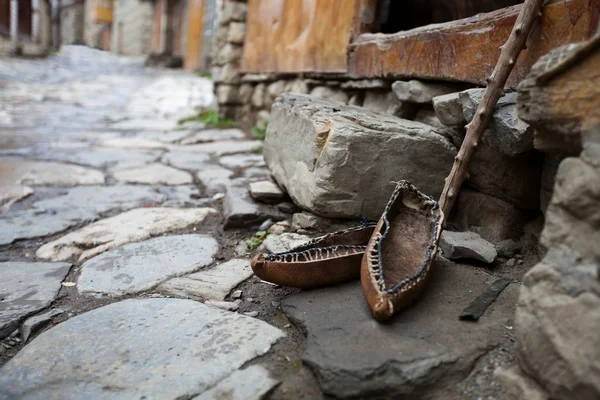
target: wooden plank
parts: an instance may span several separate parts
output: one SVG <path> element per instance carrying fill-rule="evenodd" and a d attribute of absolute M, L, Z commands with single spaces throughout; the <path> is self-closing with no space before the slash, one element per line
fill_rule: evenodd
<path fill-rule="evenodd" d="M 376 3 L 371 0 L 248 0 L 247 31 L 243 52 L 242 71 L 260 73 L 267 72 L 345 72 L 348 45 L 353 34 L 368 26 L 374 16 L 363 9 Z M 355 24 L 359 25 L 356 29 Z"/>
<path fill-rule="evenodd" d="M 477 84 L 483 84 L 495 66 L 499 53 L 499 48 L 507 39 L 521 7 L 517 5 L 485 14 L 481 14 L 461 20 L 440 24 L 430 25 L 390 35 L 376 34 L 362 34 L 349 48 L 348 68 L 351 75 L 358 78 L 415 78 L 471 82 Z M 600 11 L 600 0 L 549 0 L 544 7 L 542 18 L 536 22 L 527 43 L 529 48 L 522 52 L 507 83 L 510 88 L 517 85 L 526 75 L 535 61 L 552 49 L 565 44 L 589 39 L 596 30 Z"/>
<path fill-rule="evenodd" d="M 94 21 L 97 23 L 113 23 L 113 0 L 95 0 L 94 5 Z"/>
<path fill-rule="evenodd" d="M 202 53 L 203 26 L 204 16 L 204 0 L 189 0 L 188 7 L 187 40 L 184 64 L 184 69 L 189 70 L 197 70 L 200 66 L 200 57 Z"/>
<path fill-rule="evenodd" d="M 157 0 L 154 4 L 152 24 L 151 39 L 150 44 L 151 52 L 155 53 L 159 53 L 162 51 L 161 40 L 161 29 L 162 17 L 163 1 L 167 0 Z"/>

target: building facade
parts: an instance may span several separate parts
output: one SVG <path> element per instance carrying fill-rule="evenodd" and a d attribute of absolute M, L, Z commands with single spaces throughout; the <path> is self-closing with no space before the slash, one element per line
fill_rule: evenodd
<path fill-rule="evenodd" d="M 53 11 L 54 1 L 46 0 L 0 0 L 0 54 L 22 54 L 32 56 L 43 56 L 49 51 L 52 45 L 52 41 Z"/>

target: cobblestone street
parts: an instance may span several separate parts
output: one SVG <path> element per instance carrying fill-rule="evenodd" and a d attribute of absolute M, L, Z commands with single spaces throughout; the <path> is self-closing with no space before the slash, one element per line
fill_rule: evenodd
<path fill-rule="evenodd" d="M 291 291 L 262 283 L 252 276 L 245 242 L 265 219 L 282 220 L 286 216 L 275 206 L 255 203 L 246 192 L 249 181 L 264 180 L 269 175 L 261 155 L 255 154 L 260 144 L 238 129 L 209 129 L 194 121 L 180 126 L 177 121 L 194 113 L 196 107 L 209 107 L 213 99 L 211 80 L 180 71 L 144 69 L 141 59 L 125 58 L 79 46 L 65 46 L 58 54 L 43 60 L 7 59 L 0 61 L 0 198 L 2 210 L 0 221 L 1 294 L 0 305 L 0 398 L 193 398 L 216 398 L 221 393 L 234 394 L 232 398 L 259 398 L 279 384 L 284 377 L 294 376 L 276 389 L 280 398 L 291 392 L 311 399 L 320 396 L 312 375 L 297 361 L 305 340 L 280 310 L 279 300 Z"/>

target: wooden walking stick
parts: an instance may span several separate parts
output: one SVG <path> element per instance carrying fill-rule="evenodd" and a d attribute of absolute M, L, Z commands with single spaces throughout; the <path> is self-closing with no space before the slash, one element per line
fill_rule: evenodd
<path fill-rule="evenodd" d="M 496 102 L 504 95 L 504 86 L 510 74 L 521 51 L 525 46 L 527 38 L 536 18 L 542 15 L 540 11 L 543 0 L 526 0 L 518 16 L 512 31 L 506 43 L 500 47 L 501 52 L 497 63 L 490 77 L 486 79 L 487 86 L 472 121 L 467 125 L 465 138 L 454 161 L 452 169 L 445 181 L 445 185 L 439 201 L 444 215 L 448 218 L 462 184 L 468 177 L 468 164 L 478 145 L 481 137 L 490 122 Z"/>

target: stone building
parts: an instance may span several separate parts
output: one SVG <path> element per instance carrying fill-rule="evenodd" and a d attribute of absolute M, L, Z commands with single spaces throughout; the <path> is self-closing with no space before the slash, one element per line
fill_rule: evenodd
<path fill-rule="evenodd" d="M 30 56 L 43 56 L 52 48 L 52 18 L 53 2 L 49 0 L 26 0 L 22 1 L 12 0 L 0 0 L 0 55 L 7 54 L 22 54 Z"/>
<path fill-rule="evenodd" d="M 133 56 L 142 56 L 148 54 L 150 49 L 150 42 L 152 26 L 153 3 L 149 1 L 139 0 L 117 0 L 114 4 L 114 12 L 112 24 L 112 30 L 110 46 L 110 50 L 118 54 Z"/>
<path fill-rule="evenodd" d="M 61 4 L 60 15 L 60 45 L 79 44 L 84 44 L 84 26 L 85 0 L 63 0 Z"/>

